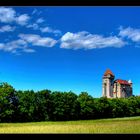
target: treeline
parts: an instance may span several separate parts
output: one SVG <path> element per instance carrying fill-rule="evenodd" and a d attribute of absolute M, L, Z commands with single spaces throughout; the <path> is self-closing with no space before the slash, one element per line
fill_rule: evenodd
<path fill-rule="evenodd" d="M 74 93 L 70 91 L 71 92 L 60 92 L 58 91 L 52 92 L 49 90 L 43 90 L 35 92 L 36 91 L 31 90 L 21 91 L 22 90 L 17 91 L 10 85 L 7 83 L 1 83 L 0 86 L 0 122 L 22 122 L 45 121 L 55 121 L 78 120 L 86 120 L 90 119 L 109 118 L 121 117 L 138 116 L 140 115 L 140 97 L 138 96 L 133 96 L 128 98 L 112 99 L 108 99 L 104 97 L 98 98 L 94 98 L 91 96 L 86 92 L 81 92 L 81 94 L 77 95 Z"/>

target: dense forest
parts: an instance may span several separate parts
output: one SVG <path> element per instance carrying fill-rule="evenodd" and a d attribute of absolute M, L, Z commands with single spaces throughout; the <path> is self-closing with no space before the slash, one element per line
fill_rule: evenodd
<path fill-rule="evenodd" d="M 79 120 L 86 120 L 90 119 L 109 118 L 122 117 L 133 116 L 139 116 L 140 114 L 140 96 L 132 96 L 128 98 L 121 98 L 109 99 L 105 97 L 97 98 L 95 98 L 90 95 L 86 92 L 82 92 L 78 95 L 72 92 L 73 91 L 65 92 L 55 91 L 53 92 L 47 89 L 35 92 L 36 91 L 30 90 L 23 91 L 21 90 L 15 90 L 12 86 L 7 83 L 1 83 L 0 86 L 0 122 L 24 122 L 47 121 L 56 121 Z"/>

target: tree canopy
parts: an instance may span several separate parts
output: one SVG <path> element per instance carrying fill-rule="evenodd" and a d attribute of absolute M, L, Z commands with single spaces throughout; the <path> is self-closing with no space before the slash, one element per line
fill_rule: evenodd
<path fill-rule="evenodd" d="M 0 83 L 0 122 L 22 122 L 45 121 L 57 121 L 80 120 L 97 119 L 102 118 L 108 118 L 136 116 L 140 115 L 140 96 L 133 96 L 126 98 L 117 98 L 109 99 L 105 97 L 95 98 L 90 95 L 86 92 L 82 92 L 78 95 L 75 93 L 71 91 L 68 92 L 54 91 L 53 92 L 47 89 L 41 90 L 40 91 L 28 90 L 23 91 L 21 90 L 15 90 L 12 86 L 7 83 Z"/>

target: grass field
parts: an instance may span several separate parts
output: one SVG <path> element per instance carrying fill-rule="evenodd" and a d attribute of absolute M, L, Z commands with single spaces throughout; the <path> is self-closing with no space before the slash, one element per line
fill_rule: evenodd
<path fill-rule="evenodd" d="M 140 133 L 140 117 L 127 117 L 123 118 L 105 119 L 94 120 L 90 120 L 72 121 L 54 122 L 40 122 L 22 123 L 0 123 L 0 133 L 66 133 L 64 134 L 69 133 L 122 133 Z"/>

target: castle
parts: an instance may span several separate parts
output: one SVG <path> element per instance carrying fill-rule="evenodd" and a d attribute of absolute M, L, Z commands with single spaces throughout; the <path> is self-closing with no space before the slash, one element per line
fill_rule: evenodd
<path fill-rule="evenodd" d="M 103 97 L 112 98 L 124 98 L 132 96 L 132 83 L 130 79 L 129 81 L 118 79 L 114 80 L 115 76 L 114 75 L 111 71 L 112 70 L 107 69 L 103 76 L 102 87 L 102 95 Z"/>

